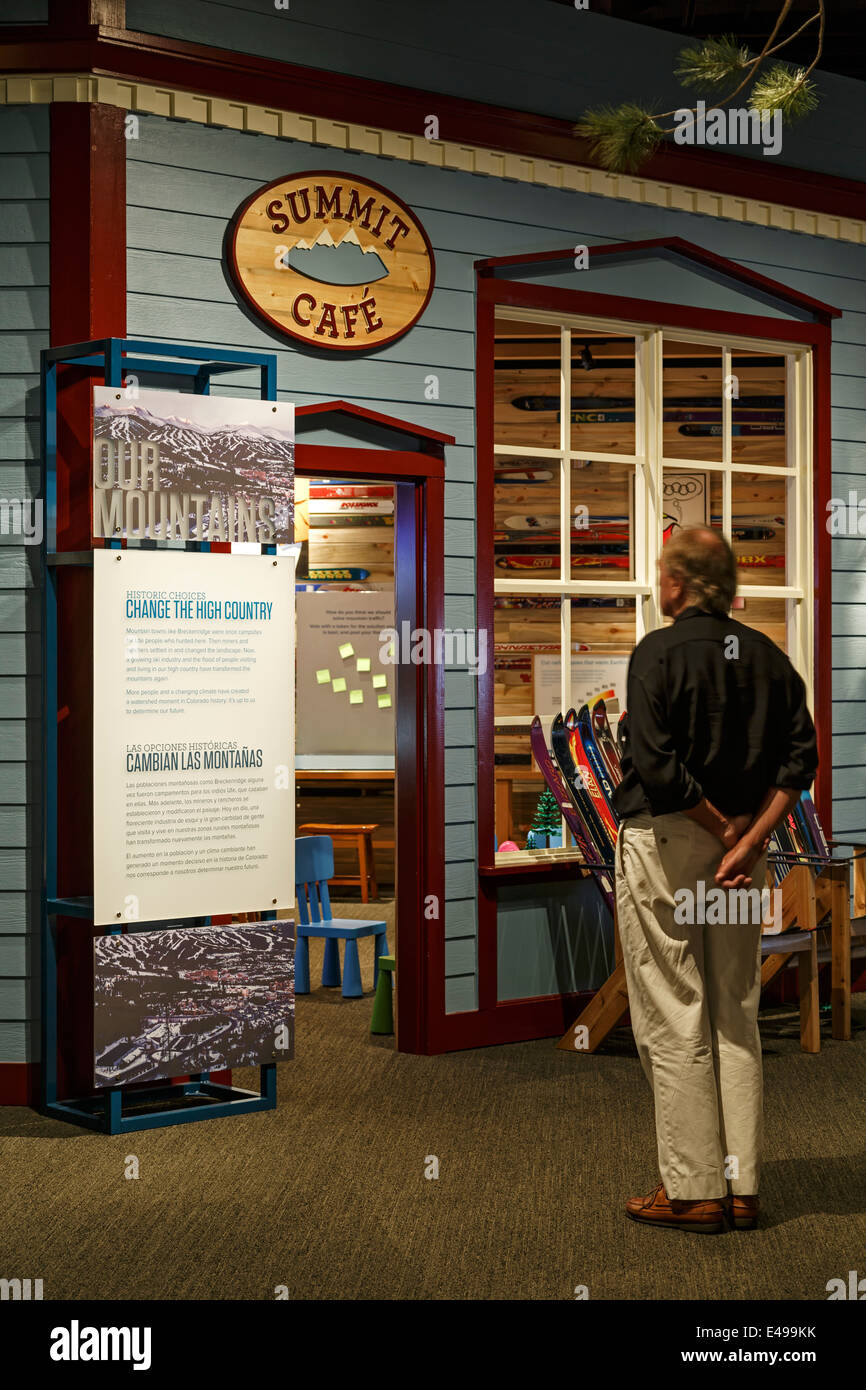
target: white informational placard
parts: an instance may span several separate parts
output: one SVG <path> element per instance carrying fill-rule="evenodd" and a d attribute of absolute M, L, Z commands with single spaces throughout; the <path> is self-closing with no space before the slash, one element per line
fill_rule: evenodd
<path fill-rule="evenodd" d="M 681 469 L 669 468 L 664 470 L 662 487 L 663 501 L 662 529 L 665 542 L 680 529 L 695 526 L 710 526 L 710 491 L 709 474 L 705 471 L 692 471 Z"/>
<path fill-rule="evenodd" d="M 394 630 L 394 593 L 331 592 L 297 593 L 296 604 L 299 660 L 297 674 L 297 755 L 299 768 L 329 767 L 334 769 L 394 767 L 395 744 L 396 665 L 390 660 L 383 660 L 384 634 Z"/>
<path fill-rule="evenodd" d="M 585 654 L 572 655 L 571 680 L 571 703 L 575 709 L 604 692 L 614 690 L 621 711 L 626 708 L 626 680 L 629 657 Z M 559 655 L 538 654 L 533 659 L 533 712 L 544 718 L 567 712 L 561 709 L 561 664 Z"/>
<path fill-rule="evenodd" d="M 101 926 L 294 907 L 294 557 L 134 550 L 96 550 L 94 557 L 94 923 Z"/>

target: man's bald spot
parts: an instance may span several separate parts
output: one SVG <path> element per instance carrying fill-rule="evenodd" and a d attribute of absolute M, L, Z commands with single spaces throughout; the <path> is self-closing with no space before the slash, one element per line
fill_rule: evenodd
<path fill-rule="evenodd" d="M 692 532 L 695 537 L 700 539 L 704 544 L 717 550 L 724 550 L 724 543 L 720 533 L 716 530 L 703 527 L 695 527 Z"/>

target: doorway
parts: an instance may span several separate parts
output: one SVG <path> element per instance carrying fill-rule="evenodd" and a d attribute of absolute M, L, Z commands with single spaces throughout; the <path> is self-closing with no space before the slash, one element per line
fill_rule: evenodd
<path fill-rule="evenodd" d="M 450 438 L 362 408 L 337 402 L 297 409 L 296 479 L 301 563 L 298 573 L 298 734 L 296 742 L 298 834 L 306 824 L 376 825 L 371 835 L 375 884 L 367 878 L 367 904 L 361 882 L 336 884 L 333 899 L 354 904 L 357 915 L 372 918 L 393 914 L 388 946 L 396 957 L 395 992 L 396 1046 L 399 1051 L 430 1053 L 444 1050 L 444 680 L 442 667 L 407 662 L 401 642 L 389 656 L 381 632 L 444 627 L 444 447 Z M 357 845 L 335 845 L 336 878 L 363 878 Z M 339 502 L 377 504 L 359 507 L 334 506 Z M 364 517 L 365 525 L 335 524 Z M 346 729 L 332 727 L 342 712 Z"/>

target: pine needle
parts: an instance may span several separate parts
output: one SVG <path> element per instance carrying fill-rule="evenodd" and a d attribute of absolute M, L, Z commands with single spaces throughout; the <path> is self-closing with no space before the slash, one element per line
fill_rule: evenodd
<path fill-rule="evenodd" d="M 624 103 L 616 107 L 606 107 L 587 112 L 574 128 L 575 134 L 591 141 L 593 156 L 603 168 L 611 172 L 636 172 L 654 152 L 662 137 L 662 132 L 651 113 L 634 103 Z"/>
<path fill-rule="evenodd" d="M 750 93 L 750 105 L 761 112 L 781 109 L 786 121 L 792 121 L 808 114 L 818 106 L 818 97 L 814 82 L 806 79 L 803 67 L 792 67 L 778 60 L 759 75 Z"/>
<path fill-rule="evenodd" d="M 684 86 L 693 86 L 708 90 L 713 90 L 742 74 L 750 59 L 749 49 L 739 44 L 733 35 L 705 40 L 699 47 L 687 48 L 681 52 L 674 70 L 676 75 Z"/>

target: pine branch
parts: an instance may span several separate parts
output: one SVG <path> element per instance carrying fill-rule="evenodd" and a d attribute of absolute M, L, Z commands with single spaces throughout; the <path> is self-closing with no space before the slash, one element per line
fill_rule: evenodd
<path fill-rule="evenodd" d="M 776 22 L 759 55 L 750 58 L 747 47 L 739 46 L 734 36 L 706 40 L 699 46 L 682 51 L 676 73 L 685 85 L 710 88 L 723 86 L 730 78 L 743 75 L 733 90 L 714 104 L 718 110 L 728 106 L 743 89 L 753 82 L 750 103 L 758 111 L 781 109 L 784 119 L 793 120 L 810 112 L 819 104 L 815 85 L 808 79 L 822 55 L 826 20 L 825 0 L 817 0 L 817 11 L 786 38 L 776 41 L 794 1 L 783 0 Z M 574 128 L 574 133 L 592 142 L 592 155 L 600 166 L 610 172 L 636 173 L 654 152 L 664 136 L 676 133 L 659 122 L 680 115 L 680 109 L 653 114 L 632 101 L 587 112 Z M 764 69 L 765 60 L 785 47 L 817 19 L 819 23 L 817 50 L 810 66 L 793 68 L 779 59 Z"/>
<path fill-rule="evenodd" d="M 635 172 L 652 154 L 661 141 L 662 133 L 653 115 L 635 103 L 623 103 L 616 107 L 606 107 L 587 112 L 574 129 L 574 133 L 591 141 L 593 155 L 602 167 L 611 172 Z"/>
<path fill-rule="evenodd" d="M 712 91 L 740 73 L 751 63 L 749 49 L 739 44 L 733 35 L 707 40 L 699 47 L 687 48 L 680 53 L 674 72 L 684 86 L 693 86 L 706 91 Z"/>
<path fill-rule="evenodd" d="M 785 63 L 777 61 L 757 79 L 750 94 L 750 104 L 761 112 L 781 109 L 784 119 L 789 122 L 808 114 L 818 106 L 818 99 L 815 84 L 808 79 L 803 67 L 793 68 Z"/>

